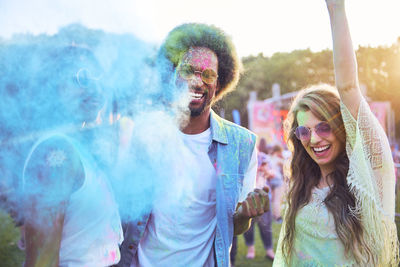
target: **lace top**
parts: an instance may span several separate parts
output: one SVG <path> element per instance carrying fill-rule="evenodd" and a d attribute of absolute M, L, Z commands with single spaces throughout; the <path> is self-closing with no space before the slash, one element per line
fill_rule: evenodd
<path fill-rule="evenodd" d="M 394 222 L 395 204 L 395 181 L 394 166 L 388 141 L 385 133 L 363 98 L 360 103 L 357 120 L 353 117 L 344 104 L 341 102 L 341 110 L 346 132 L 346 151 L 350 161 L 347 182 L 356 199 L 356 208 L 354 212 L 361 214 L 362 221 L 364 228 L 364 239 L 369 244 L 378 266 L 396 266 L 398 246 L 396 227 Z M 298 212 L 295 223 L 296 230 L 293 249 L 289 266 L 357 266 L 351 255 L 347 257 L 342 243 L 336 233 L 333 217 L 328 211 L 323 201 L 329 192 L 329 187 L 322 189 L 314 188 L 310 202 Z M 283 236 L 285 231 L 285 225 L 283 225 L 280 234 L 274 266 L 287 266 L 283 257 L 281 249 Z"/>

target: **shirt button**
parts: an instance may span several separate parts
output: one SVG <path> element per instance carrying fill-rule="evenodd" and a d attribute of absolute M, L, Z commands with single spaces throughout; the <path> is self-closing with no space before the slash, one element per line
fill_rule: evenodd
<path fill-rule="evenodd" d="M 135 247 L 132 245 L 133 244 L 129 245 L 129 249 L 131 249 L 131 250 Z"/>

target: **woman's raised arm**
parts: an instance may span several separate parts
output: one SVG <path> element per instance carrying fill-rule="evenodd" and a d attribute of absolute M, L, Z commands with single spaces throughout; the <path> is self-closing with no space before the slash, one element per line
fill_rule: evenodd
<path fill-rule="evenodd" d="M 354 118 L 357 118 L 357 113 L 362 95 L 359 87 L 357 65 L 355 53 L 353 47 L 345 10 L 345 0 L 326 0 L 326 4 L 328 9 L 330 19 L 333 45 L 333 57 L 335 74 L 336 86 L 339 92 L 342 101 L 346 106 Z"/>

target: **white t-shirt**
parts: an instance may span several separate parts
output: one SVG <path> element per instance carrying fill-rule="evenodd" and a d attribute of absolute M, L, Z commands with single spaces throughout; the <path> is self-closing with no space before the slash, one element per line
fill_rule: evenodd
<path fill-rule="evenodd" d="M 85 177 L 82 186 L 70 195 L 65 212 L 59 254 L 59 267 L 79 267 L 84 266 L 93 267 L 108 266 L 119 263 L 120 255 L 119 245 L 123 240 L 123 235 L 118 207 L 109 183 L 103 172 L 99 169 L 90 155 L 69 139 L 61 135 L 55 135 L 56 138 L 62 139 L 61 144 L 70 142 L 79 155 L 84 168 Z M 53 136 L 42 139 L 35 144 L 27 158 L 24 168 L 23 181 L 24 190 L 30 190 L 25 187 L 30 175 L 26 176 L 25 170 L 32 160 L 36 160 L 33 153 L 37 147 L 48 140 L 52 140 Z M 50 156 L 54 156 L 57 166 L 61 166 L 66 159 L 66 155 L 62 149 L 49 151 L 47 161 L 51 161 Z"/>
<path fill-rule="evenodd" d="M 66 267 L 93 266 L 109 266 L 118 263 L 120 259 L 120 253 L 118 245 L 122 243 L 123 239 L 123 235 L 118 208 L 111 190 L 111 186 L 106 179 L 94 166 L 84 162 L 86 177 L 82 187 L 71 195 L 66 211 L 60 247 L 60 258 L 59 267 Z"/>
<path fill-rule="evenodd" d="M 144 235 L 139 244 L 138 251 L 139 266 L 204 266 L 208 267 L 215 266 L 213 245 L 217 221 L 216 216 L 216 185 L 217 175 L 208 155 L 208 148 L 212 141 L 211 129 L 208 129 L 200 134 L 188 135 L 182 133 L 183 141 L 189 152 L 182 159 L 182 163 L 190 169 L 189 185 L 183 190 L 179 200 L 162 198 L 160 205 L 155 204 Z M 253 190 L 256 168 L 254 168 L 252 176 L 245 178 L 241 195 L 239 199 L 244 200 L 249 192 Z M 249 167 L 256 166 L 256 153 L 253 152 L 252 161 Z M 165 208 L 165 203 L 168 203 L 168 209 Z M 190 167 L 186 165 L 190 162 Z"/>

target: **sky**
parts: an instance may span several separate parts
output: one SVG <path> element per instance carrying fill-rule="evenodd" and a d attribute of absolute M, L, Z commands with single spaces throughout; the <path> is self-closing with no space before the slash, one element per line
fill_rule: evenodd
<path fill-rule="evenodd" d="M 132 33 L 142 40 L 159 45 L 173 27 L 186 22 L 199 22 L 216 25 L 228 33 L 232 38 L 241 57 L 262 53 L 267 57 L 276 52 L 288 52 L 298 49 L 305 49 L 309 48 L 314 51 L 319 51 L 331 47 L 331 41 L 329 19 L 324 0 L 192 0 L 0 0 L 0 37 L 4 39 L 10 39 L 14 33 L 27 33 L 38 34 L 42 33 L 55 34 L 60 27 L 77 22 L 94 29 L 102 29 L 108 32 L 119 33 Z M 395 43 L 400 34 L 400 0 L 348 0 L 346 4 L 349 22 L 354 44 L 356 48 L 360 45 L 367 46 L 390 45 Z"/>

